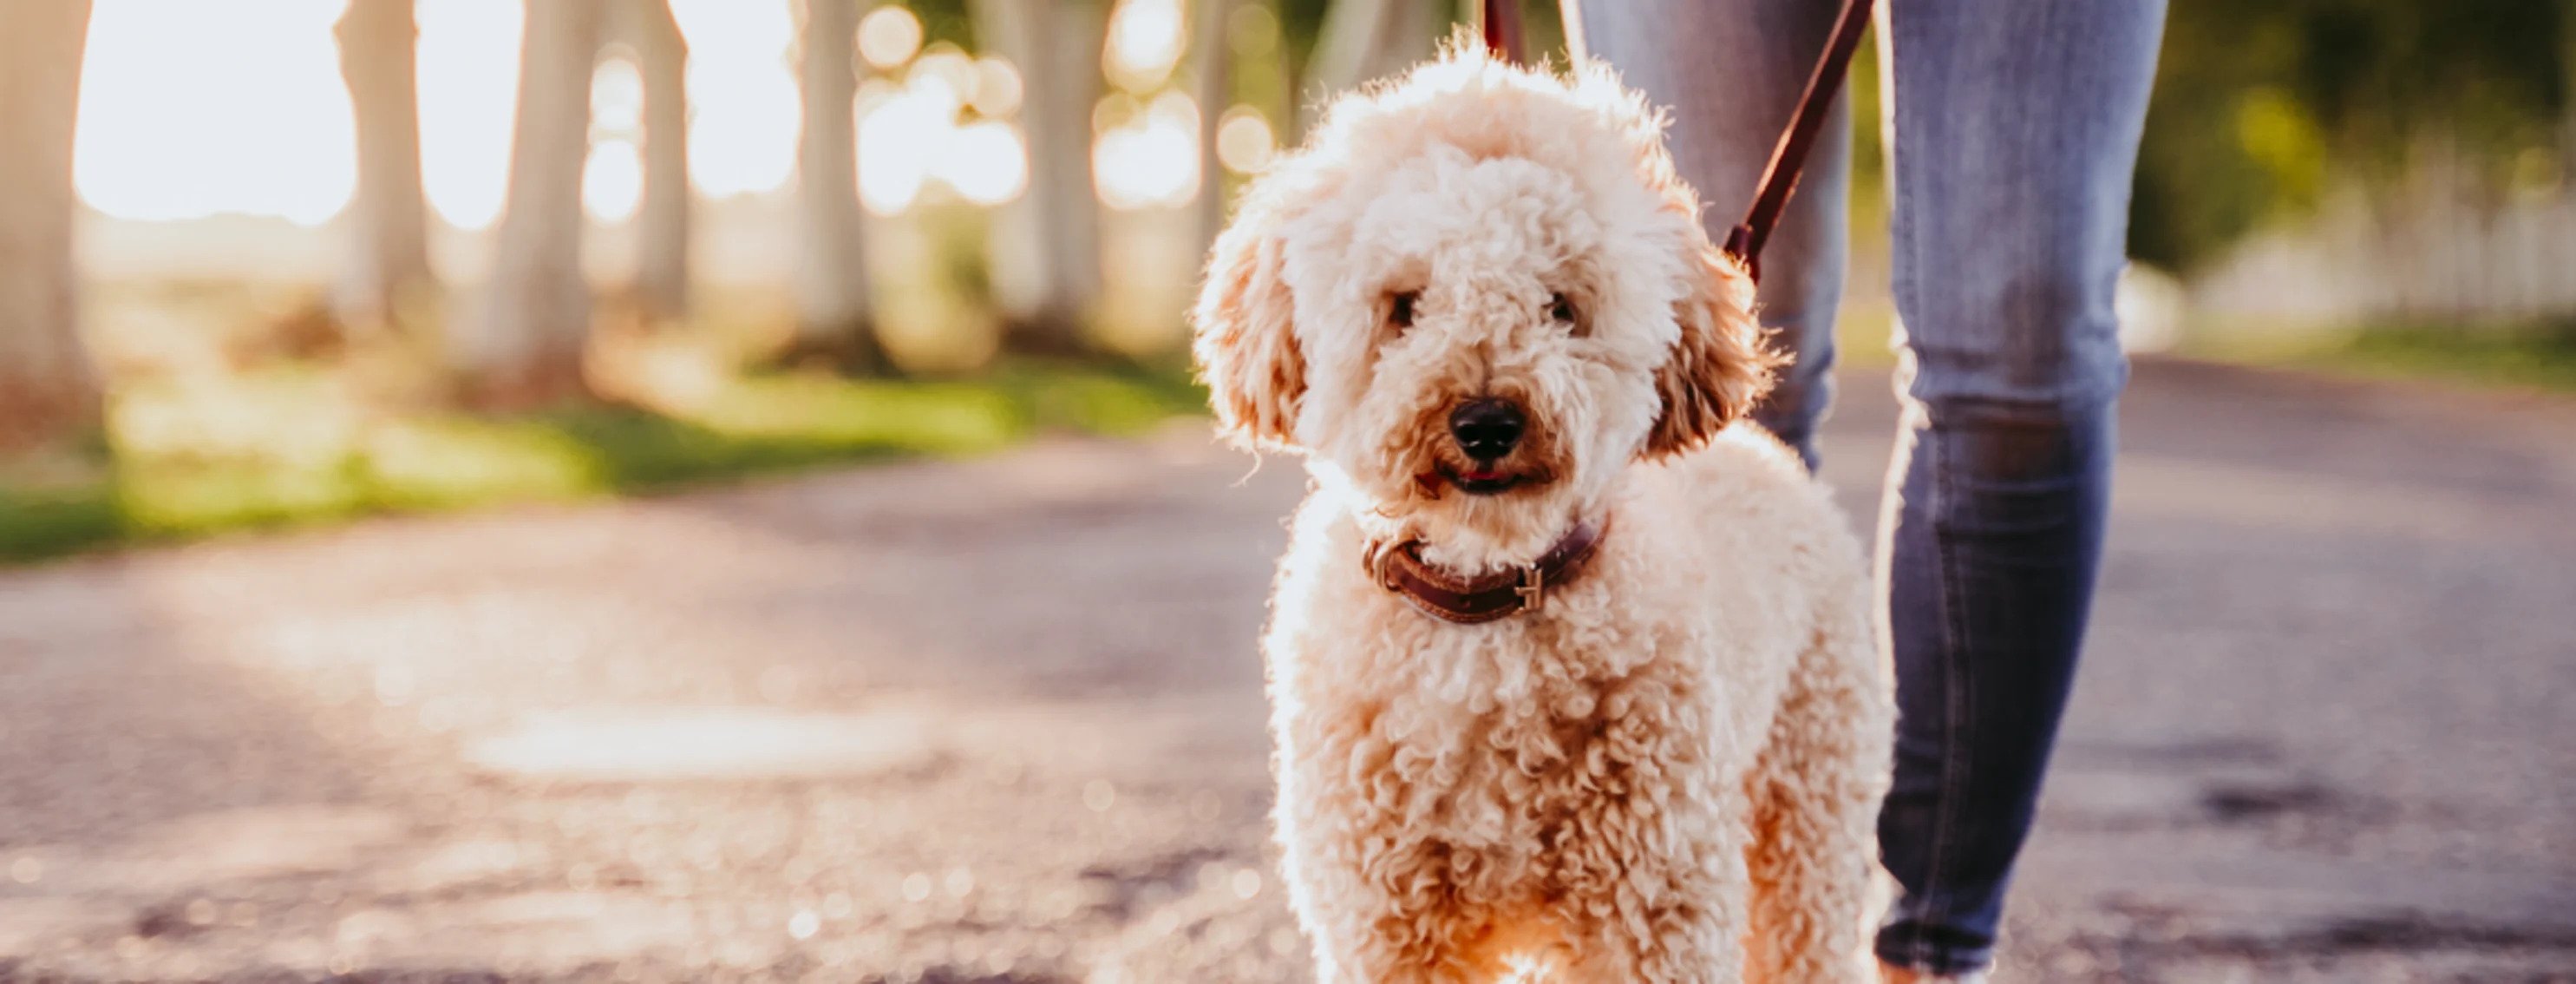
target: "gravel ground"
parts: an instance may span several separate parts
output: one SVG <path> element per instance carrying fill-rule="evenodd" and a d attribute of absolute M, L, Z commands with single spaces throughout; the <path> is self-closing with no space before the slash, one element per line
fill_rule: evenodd
<path fill-rule="evenodd" d="M 288 981 L 814 980 L 936 982 L 1286 982 L 1310 977 L 1263 847 L 1268 798 L 1255 637 L 1282 519 L 1303 485 L 1293 461 L 1254 466 L 1188 427 L 1142 443 L 1051 443 L 990 460 L 878 468 L 642 502 L 418 520 L 106 558 L 0 574 L 0 981 Z M 2144 364 L 2127 407 L 2115 529 L 2086 672 L 2015 900 L 2003 980 L 2576 981 L 2576 753 L 2563 712 L 2576 678 L 2576 404 L 2353 385 L 2174 364 Z M 1828 440 L 1829 474 L 1865 519 L 1894 412 L 1879 380 L 1853 378 Z"/>

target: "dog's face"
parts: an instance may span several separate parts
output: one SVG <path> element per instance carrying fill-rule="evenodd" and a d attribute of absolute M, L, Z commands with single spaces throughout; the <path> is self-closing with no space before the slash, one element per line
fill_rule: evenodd
<path fill-rule="evenodd" d="M 1215 250 L 1196 316 L 1195 349 L 1222 425 L 1241 441 L 1311 453 L 1324 473 L 1467 564 L 1513 563 L 1543 552 L 1577 512 L 1597 503 L 1633 461 L 1694 449 L 1747 409 L 1767 383 L 1770 364 L 1750 312 L 1750 280 L 1708 244 L 1691 191 L 1673 177 L 1656 118 L 1639 97 L 1598 69 L 1568 81 L 1491 62 L 1472 48 L 1455 51 L 1391 86 L 1337 103 L 1308 144 L 1257 179 Z"/>

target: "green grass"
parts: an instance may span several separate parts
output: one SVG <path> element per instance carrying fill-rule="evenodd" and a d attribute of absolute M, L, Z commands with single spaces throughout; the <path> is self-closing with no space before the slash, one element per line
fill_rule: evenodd
<path fill-rule="evenodd" d="M 2576 323 L 2542 329 L 2493 334 L 2434 331 L 2429 329 L 2386 329 L 2362 333 L 2316 358 L 2319 365 L 2374 375 L 2433 379 L 2472 384 L 2576 393 Z"/>
<path fill-rule="evenodd" d="M 2378 324 L 2340 332 L 2296 336 L 2263 342 L 2208 341 L 2185 346 L 2181 354 L 2260 366 L 2273 366 L 2371 378 L 2424 381 L 2474 388 L 2576 393 L 2576 322 L 2540 322 L 2486 326 Z"/>
<path fill-rule="evenodd" d="M 374 514 L 443 511 L 509 502 L 570 501 L 670 489 L 706 481 L 897 457 L 967 455 L 993 451 L 1042 432 L 1130 435 L 1204 407 L 1204 395 L 1179 372 L 1007 365 L 968 381 L 859 382 L 818 375 L 780 375 L 735 380 L 684 413 L 658 413 L 629 407 L 589 406 L 503 418 L 440 414 L 332 421 L 332 405 L 291 380 L 251 386 L 263 403 L 248 436 L 222 440 L 120 440 L 118 450 L 87 452 L 74 467 L 0 469 L 0 561 L 21 563 L 118 545 L 177 541 L 235 530 L 303 525 Z M 191 422 L 191 407 L 175 399 L 155 418 L 148 394 L 126 397 L 128 419 Z"/>

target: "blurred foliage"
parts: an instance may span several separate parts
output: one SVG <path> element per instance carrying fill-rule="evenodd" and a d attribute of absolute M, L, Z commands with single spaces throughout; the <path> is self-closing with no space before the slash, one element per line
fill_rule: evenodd
<path fill-rule="evenodd" d="M 1323 21 L 1332 0 L 1272 0 L 1280 23 L 1283 46 L 1291 66 L 1303 67 L 1309 63 L 1320 38 Z M 1301 99 L 1306 98 L 1301 84 L 1296 87 Z"/>
<path fill-rule="evenodd" d="M 2514 180 L 2558 182 L 2576 68 L 2576 0 L 2287 0 L 2253 5 L 2226 0 L 2173 0 L 2132 205 L 2131 255 L 2182 271 L 2214 257 L 2225 245 L 2269 219 L 2313 207 L 2338 178 L 2385 192 L 2429 141 L 2455 146 L 2498 186 Z M 2535 154 L 2549 166 L 2531 169 Z"/>
<path fill-rule="evenodd" d="M 1292 66 L 1307 66 L 1319 42 L 1323 23 L 1332 0 L 1268 0 L 1279 20 L 1283 46 Z M 1525 55 L 1533 61 L 1548 57 L 1561 67 L 1568 62 L 1560 5 L 1554 0 L 1520 0 L 1523 17 Z M 1453 23 L 1470 23 L 1479 0 L 1432 0 Z M 1306 91 L 1301 79 L 1297 87 L 1301 99 L 1312 100 L 1318 94 Z"/>
<path fill-rule="evenodd" d="M 974 24 L 968 0 L 908 0 L 906 5 L 923 24 L 924 45 L 945 41 L 970 51 L 981 51 L 976 41 Z"/>
<path fill-rule="evenodd" d="M 1205 405 L 1182 369 L 1004 362 L 961 378 L 938 377 L 982 365 L 993 349 L 982 212 L 952 202 L 876 226 L 896 247 L 871 252 L 888 337 L 929 379 L 859 382 L 811 372 L 746 376 L 689 362 L 639 361 L 628 370 L 682 399 L 640 398 L 495 418 L 439 410 L 433 353 L 347 344 L 310 288 L 170 281 L 93 292 L 93 330 L 115 388 L 110 440 L 0 461 L 0 561 L 25 561 L 105 546 L 380 513 L 446 510 L 496 502 L 581 499 L 857 460 L 986 452 L 1043 431 L 1130 435 Z M 2185 271 L 2266 221 L 2312 208 L 2344 184 L 2385 192 L 2404 180 L 2428 145 L 2455 149 L 2492 188 L 2563 187 L 2576 139 L 2576 0 L 2291 0 L 2259 5 L 2173 0 L 2132 206 L 2132 255 Z M 2470 333 L 2430 325 L 2379 325 L 2251 358 L 2330 369 L 2576 390 L 2576 325 L 2558 321 Z M 1313 54 L 1330 0 L 1250 0 L 1276 12 L 1277 43 L 1238 44 L 1234 97 L 1272 111 L 1305 91 L 1297 71 Z M 1855 131 L 1853 222 L 1862 251 L 1881 236 L 1886 213 L 1876 59 L 1861 58 L 1849 83 Z M 714 348 L 759 349 L 788 323 L 777 299 L 710 298 L 687 331 Z M 975 48 L 968 0 L 914 0 L 929 40 Z M 1563 59 L 1564 33 L 1553 0 L 1521 0 L 1530 56 Z M 1846 312 L 1846 352 L 1868 360 L 1889 320 L 1883 306 Z M 1472 4 L 1440 0 L 1444 14 L 1466 20 Z"/>
<path fill-rule="evenodd" d="M 2560 321 L 2465 332 L 2456 325 L 2382 325 L 2358 331 L 2339 346 L 2320 353 L 2311 360 L 2321 366 L 2376 376 L 2437 379 L 2483 386 L 2498 386 L 2576 392 L 2576 322 Z"/>
<path fill-rule="evenodd" d="M 1524 42 L 1528 57 L 1533 60 L 1548 58 L 1561 66 L 1569 63 L 1566 38 L 1563 27 L 1561 6 L 1552 0 L 1520 0 L 1523 13 Z"/>
<path fill-rule="evenodd" d="M 2453 384 L 2474 389 L 2515 389 L 2576 394 L 2576 321 L 2558 319 L 2497 322 L 2468 326 L 2452 321 L 2381 321 L 2345 326 L 2333 331 L 2278 334 L 2244 332 L 2217 336 L 2196 346 L 2193 355 L 2244 364 L 2313 370 L 2347 376 Z"/>
<path fill-rule="evenodd" d="M 1178 367 L 1115 369 L 1008 362 L 966 381 L 872 382 L 801 373 L 733 379 L 683 411 L 596 404 L 505 418 L 429 412 L 365 420 L 305 372 L 257 372 L 233 381 L 219 402 L 254 406 L 237 418 L 254 432 L 153 443 L 117 439 L 115 448 L 74 452 L 79 462 L 0 462 L 0 561 L 25 562 L 120 543 L 187 539 L 229 530 L 302 524 L 368 514 L 446 510 L 501 502 L 560 501 L 666 489 L 697 482 L 887 457 L 984 453 L 1043 432 L 1130 435 L 1203 408 L 1205 396 Z M 188 417 L 205 404 L 171 388 L 142 387 L 118 397 L 117 418 L 128 422 Z"/>

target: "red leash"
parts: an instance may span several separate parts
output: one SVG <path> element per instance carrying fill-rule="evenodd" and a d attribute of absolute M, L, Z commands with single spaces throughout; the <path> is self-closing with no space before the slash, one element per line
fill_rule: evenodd
<path fill-rule="evenodd" d="M 1763 176 L 1758 193 L 1744 221 L 1730 231 L 1724 249 L 1739 259 L 1757 282 L 1760 276 L 1759 255 L 1796 187 L 1807 156 L 1825 124 L 1831 103 L 1844 81 L 1852 58 L 1871 17 L 1872 0 L 1846 0 L 1840 19 L 1800 99 L 1792 124 L 1777 146 Z"/>
<path fill-rule="evenodd" d="M 1507 62 L 1515 64 L 1523 63 L 1523 34 L 1521 28 L 1521 10 L 1519 0 L 1482 0 L 1481 28 L 1486 47 Z"/>
<path fill-rule="evenodd" d="M 1760 274 L 1759 255 L 1796 188 L 1804 164 L 1826 122 L 1831 102 L 1844 82 L 1860 40 L 1871 19 L 1873 0 L 1847 0 L 1827 45 L 1802 94 L 1789 127 L 1776 146 L 1745 219 L 1730 230 L 1724 247 L 1758 281 Z M 1522 35 L 1518 0 L 1482 0 L 1482 32 L 1487 48 L 1510 62 L 1522 62 Z"/>

